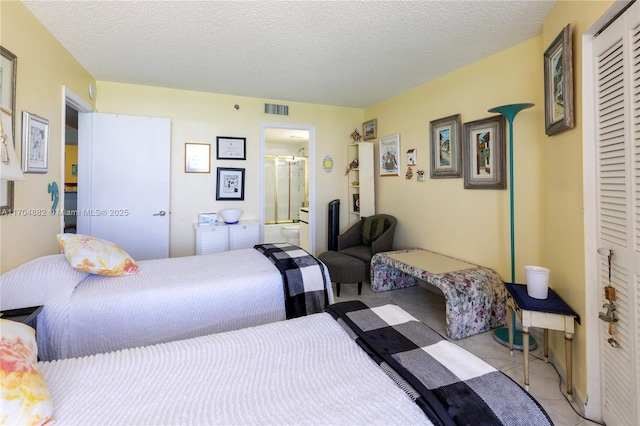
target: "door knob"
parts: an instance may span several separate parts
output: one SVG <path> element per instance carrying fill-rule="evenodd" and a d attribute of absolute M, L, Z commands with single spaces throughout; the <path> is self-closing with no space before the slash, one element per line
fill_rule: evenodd
<path fill-rule="evenodd" d="M 155 216 L 165 216 L 166 214 L 166 212 L 165 211 L 161 211 L 152 215 Z"/>

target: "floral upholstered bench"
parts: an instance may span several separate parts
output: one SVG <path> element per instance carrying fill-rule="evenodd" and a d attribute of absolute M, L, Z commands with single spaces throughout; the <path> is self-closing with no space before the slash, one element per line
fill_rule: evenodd
<path fill-rule="evenodd" d="M 378 292 L 418 285 L 421 280 L 440 289 L 446 300 L 446 319 L 447 335 L 453 339 L 459 339 L 499 327 L 506 324 L 506 308 L 507 292 L 500 276 L 491 269 L 475 265 L 453 258 L 422 249 L 413 249 L 378 253 L 371 260 L 371 287 L 373 292 Z"/>

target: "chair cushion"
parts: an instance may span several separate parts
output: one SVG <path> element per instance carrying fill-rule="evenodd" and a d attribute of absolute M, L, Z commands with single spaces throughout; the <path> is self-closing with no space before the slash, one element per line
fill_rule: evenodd
<path fill-rule="evenodd" d="M 328 267 L 330 277 L 332 282 L 341 283 L 360 283 L 366 279 L 367 265 L 362 261 L 354 257 L 343 254 L 341 252 L 330 251 L 319 254 L 318 258 Z"/>
<path fill-rule="evenodd" d="M 361 245 L 359 246 L 355 246 L 344 249 L 338 252 L 361 260 L 368 264 L 370 263 L 373 256 L 370 244 L 369 246 Z"/>
<path fill-rule="evenodd" d="M 366 217 L 361 219 L 361 224 L 362 240 L 365 245 L 370 246 L 372 242 L 381 236 L 391 225 L 387 218 L 373 217 Z"/>

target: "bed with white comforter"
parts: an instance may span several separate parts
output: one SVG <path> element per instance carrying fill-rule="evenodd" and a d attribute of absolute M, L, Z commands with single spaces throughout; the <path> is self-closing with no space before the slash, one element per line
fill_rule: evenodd
<path fill-rule="evenodd" d="M 47 360 L 75 357 L 183 339 L 284 320 L 283 276 L 270 260 L 252 248 L 213 254 L 164 259 L 139 261 L 140 273 L 120 277 L 108 277 L 90 274 L 72 269 L 63 254 L 45 256 L 26 263 L 0 276 L 0 306 L 2 310 L 45 305 L 37 320 L 38 346 L 40 359 Z M 327 269 L 320 263 L 323 272 L 329 303 L 334 303 Z"/>
<path fill-rule="evenodd" d="M 378 301 L 367 305 L 358 301 L 337 303 L 327 308 L 328 312 L 230 332 L 80 358 L 39 363 L 53 402 L 53 416 L 56 425 L 282 424 L 428 424 L 445 425 L 462 424 L 551 425 L 548 415 L 528 393 L 504 374 L 455 344 L 445 340 L 397 306 Z"/>

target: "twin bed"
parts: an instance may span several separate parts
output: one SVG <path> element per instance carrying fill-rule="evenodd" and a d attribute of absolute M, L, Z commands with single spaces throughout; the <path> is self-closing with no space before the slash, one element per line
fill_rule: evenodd
<path fill-rule="evenodd" d="M 2 310 L 44 305 L 37 319 L 38 344 L 40 359 L 47 360 L 76 357 L 200 336 L 279 321 L 287 319 L 287 308 L 283 291 L 283 274 L 264 253 L 252 248 L 213 254 L 137 262 L 140 271 L 136 274 L 116 277 L 97 275 L 79 271 L 71 267 L 64 255 L 52 255 L 34 259 L 0 276 L 0 305 Z M 311 272 L 301 274 L 308 284 L 326 290 L 327 304 L 334 301 L 327 269 L 318 261 L 314 267 L 300 268 Z M 313 262 L 314 258 L 295 246 L 277 245 L 284 249 L 296 249 L 300 258 Z M 326 304 L 320 303 L 313 312 L 321 312 Z"/>
<path fill-rule="evenodd" d="M 551 420 L 535 400 L 510 378 L 460 347 L 445 340 L 397 306 L 376 300 L 343 302 L 328 306 L 327 312 L 229 332 L 84 357 L 38 363 L 52 401 L 50 412 L 40 408 L 41 422 L 54 418 L 57 425 L 271 424 L 420 424 L 449 425 L 460 424 L 551 425 Z"/>

